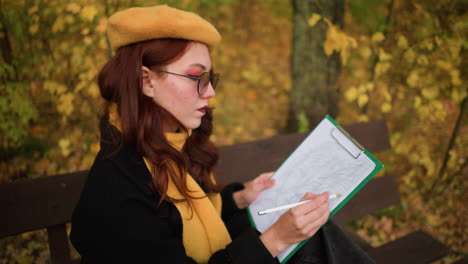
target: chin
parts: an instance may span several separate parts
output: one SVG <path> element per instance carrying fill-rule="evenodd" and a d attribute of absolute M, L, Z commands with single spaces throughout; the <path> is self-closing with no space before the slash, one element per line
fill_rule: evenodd
<path fill-rule="evenodd" d="M 192 129 L 192 130 L 197 128 L 200 127 L 201 123 L 201 119 L 199 120 L 185 123 L 184 126 L 188 129 Z"/>

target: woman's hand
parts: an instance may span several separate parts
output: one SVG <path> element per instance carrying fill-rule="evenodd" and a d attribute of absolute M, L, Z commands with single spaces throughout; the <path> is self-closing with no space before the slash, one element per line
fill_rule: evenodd
<path fill-rule="evenodd" d="M 328 201 L 329 193 L 326 192 L 319 195 L 308 193 L 300 200 L 310 200 L 309 202 L 291 209 L 283 214 L 278 220 L 259 237 L 269 251 L 275 257 L 282 251 L 292 244 L 300 242 L 308 238 L 312 237 L 327 220 L 330 212 L 329 213 Z"/>
<path fill-rule="evenodd" d="M 274 172 L 270 172 L 268 173 L 262 173 L 256 178 L 252 181 L 246 184 L 244 189 L 240 191 L 233 193 L 233 198 L 238 208 L 243 209 L 245 208 L 259 196 L 262 191 L 269 188 L 273 186 L 276 181 L 270 178 Z"/>

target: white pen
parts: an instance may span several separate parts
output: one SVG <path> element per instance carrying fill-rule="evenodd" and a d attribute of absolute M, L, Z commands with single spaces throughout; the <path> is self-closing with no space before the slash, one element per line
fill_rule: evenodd
<path fill-rule="evenodd" d="M 311 200 L 305 200 L 303 201 L 291 204 L 281 206 L 265 210 L 261 211 L 258 212 L 258 215 L 263 215 L 271 213 L 296 207 L 297 206 L 304 204 L 310 201 Z M 339 197 L 342 195 L 340 194 L 333 194 L 329 196 L 328 200 L 334 199 Z"/>

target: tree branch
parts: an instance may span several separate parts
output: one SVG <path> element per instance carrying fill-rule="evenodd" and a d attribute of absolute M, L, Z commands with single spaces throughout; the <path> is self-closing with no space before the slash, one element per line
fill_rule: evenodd
<path fill-rule="evenodd" d="M 455 140 L 458 135 L 466 108 L 467 102 L 468 97 L 465 97 L 460 105 L 460 111 L 454 128 L 447 148 L 445 153 L 444 158 L 442 165 L 439 170 L 438 176 L 434 181 L 430 189 L 429 194 L 430 195 L 433 193 L 435 188 L 439 183 L 441 181 L 446 170 L 447 165 L 449 158 L 451 149 L 453 148 L 455 141 Z"/>

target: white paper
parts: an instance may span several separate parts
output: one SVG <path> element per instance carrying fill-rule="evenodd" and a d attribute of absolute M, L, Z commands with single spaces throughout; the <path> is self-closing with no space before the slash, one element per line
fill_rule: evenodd
<path fill-rule="evenodd" d="M 297 202 L 308 192 L 319 194 L 325 192 L 332 194 L 339 194 L 343 196 L 329 201 L 331 212 L 376 168 L 374 163 L 368 156 L 358 152 L 362 151 L 326 118 L 325 118 L 303 142 L 287 159 L 275 173 L 272 177 L 276 180 L 275 186 L 263 192 L 248 208 L 258 230 L 263 233 L 269 227 L 286 211 L 277 212 L 259 216 L 259 211 Z M 294 249 L 298 245 L 296 244 L 289 247 L 278 256 L 279 260 L 283 261 Z"/>

